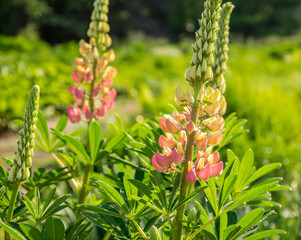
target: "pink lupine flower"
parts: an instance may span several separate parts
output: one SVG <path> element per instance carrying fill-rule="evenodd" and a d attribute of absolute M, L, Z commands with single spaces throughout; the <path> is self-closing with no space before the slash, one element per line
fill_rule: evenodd
<path fill-rule="evenodd" d="M 112 78 L 108 78 L 108 79 L 102 82 L 102 86 L 105 87 L 111 87 L 113 83 L 113 82 Z"/>
<path fill-rule="evenodd" d="M 207 181 L 210 177 L 212 173 L 212 170 L 210 165 L 208 162 L 205 166 L 205 159 L 203 158 L 201 158 L 198 163 L 196 169 L 196 173 L 199 178 L 200 179 L 204 181 Z"/>
<path fill-rule="evenodd" d="M 222 139 L 223 135 L 221 131 L 220 131 L 207 135 L 208 140 L 208 144 L 215 146 L 216 145 L 220 143 Z"/>
<path fill-rule="evenodd" d="M 183 159 L 183 157 L 178 151 L 175 147 L 172 151 L 169 147 L 164 147 L 163 152 L 163 154 L 162 154 L 158 152 L 154 155 L 152 159 L 152 163 L 156 170 L 161 171 L 167 172 L 171 169 L 175 170 L 174 167 L 179 164 L 182 163 Z"/>
<path fill-rule="evenodd" d="M 176 144 L 177 143 L 171 134 L 168 134 L 167 137 L 169 138 L 165 138 L 162 134 L 159 138 L 159 144 L 163 149 L 164 147 L 165 146 L 166 146 L 172 149 Z"/>
<path fill-rule="evenodd" d="M 93 90 L 92 94 L 94 98 L 95 97 L 98 96 L 100 90 L 99 86 L 96 86 Z"/>
<path fill-rule="evenodd" d="M 81 82 L 83 77 L 83 73 L 76 69 L 77 70 L 73 70 L 75 71 L 71 74 L 71 76 L 75 83 L 79 83 Z"/>
<path fill-rule="evenodd" d="M 184 130 L 189 134 L 191 134 L 195 129 L 194 123 L 190 120 L 191 121 L 189 121 L 184 124 L 182 129 Z"/>
<path fill-rule="evenodd" d="M 177 134 L 181 129 L 181 125 L 172 118 L 170 117 L 167 119 L 162 118 L 159 120 L 159 124 L 162 130 L 168 133 L 175 134 Z"/>
<path fill-rule="evenodd" d="M 181 113 L 181 114 L 185 116 L 185 120 L 188 121 L 192 120 L 191 119 L 191 117 L 190 113 L 188 113 L 184 111 Z"/>
<path fill-rule="evenodd" d="M 68 90 L 72 96 L 75 96 L 75 88 L 71 87 L 73 86 L 68 86 Z"/>
<path fill-rule="evenodd" d="M 82 110 L 85 115 L 86 119 L 88 119 L 88 120 L 92 118 L 92 114 L 89 108 L 89 105 L 87 101 L 85 101 L 82 107 Z"/>
<path fill-rule="evenodd" d="M 75 88 L 75 97 L 79 99 L 84 99 L 86 91 L 84 90 L 86 89 L 80 90 L 78 86 Z"/>
<path fill-rule="evenodd" d="M 191 169 L 186 176 L 186 179 L 188 183 L 193 184 L 194 184 L 197 178 L 196 174 L 194 169 Z"/>
<path fill-rule="evenodd" d="M 172 114 L 172 118 L 178 122 L 180 123 L 181 122 L 185 119 L 185 117 L 182 113 L 181 115 L 177 110 L 174 110 Z"/>
<path fill-rule="evenodd" d="M 89 83 L 93 80 L 93 76 L 90 72 L 86 72 L 88 73 L 85 73 L 84 77 L 84 81 Z"/>
<path fill-rule="evenodd" d="M 81 117 L 80 112 L 80 108 L 76 107 L 74 108 L 71 106 L 69 106 L 67 110 L 68 112 L 68 117 L 70 121 L 74 123 L 80 121 Z"/>
<path fill-rule="evenodd" d="M 94 114 L 97 119 L 100 119 L 101 118 L 106 114 L 107 110 L 106 106 L 102 106 L 101 110 L 100 108 L 95 109 Z"/>

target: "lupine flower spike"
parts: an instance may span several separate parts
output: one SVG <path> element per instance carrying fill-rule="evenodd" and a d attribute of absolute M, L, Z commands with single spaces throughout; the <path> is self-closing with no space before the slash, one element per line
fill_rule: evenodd
<path fill-rule="evenodd" d="M 109 110 L 113 108 L 115 103 L 114 100 L 117 94 L 116 89 L 110 89 L 113 83 L 113 79 L 117 73 L 116 68 L 107 65 L 115 59 L 115 54 L 113 50 L 105 51 L 110 46 L 112 41 L 108 33 L 110 28 L 108 24 L 108 19 L 107 15 L 108 11 L 108 0 L 96 0 L 94 3 L 94 9 L 91 18 L 91 22 L 87 34 L 90 38 L 89 44 L 83 40 L 80 40 L 79 47 L 81 58 L 75 58 L 75 63 L 78 67 L 74 71 L 71 76 L 74 82 L 75 86 L 69 86 L 68 90 L 75 100 L 75 106 L 68 106 L 68 116 L 70 121 L 74 123 L 84 119 L 90 120 L 102 118 L 107 112 Z"/>
<path fill-rule="evenodd" d="M 37 118 L 39 109 L 39 99 L 40 91 L 38 86 L 34 86 L 31 91 L 26 109 L 25 110 L 25 114 L 23 123 L 19 132 L 19 136 L 17 146 L 15 152 L 14 164 L 11 169 L 9 173 L 8 180 L 12 183 L 21 183 L 25 181 L 29 178 L 30 174 L 29 170 L 32 164 L 32 160 L 34 144 L 36 125 Z"/>
<path fill-rule="evenodd" d="M 226 110 L 226 100 L 222 94 L 225 88 L 225 81 L 222 86 L 210 83 L 220 79 L 225 70 L 226 66 L 229 22 L 229 16 L 233 7 L 230 3 L 224 4 L 221 14 L 221 19 L 219 19 L 220 7 L 221 0 L 207 0 L 205 3 L 205 8 L 200 21 L 199 20 L 200 28 L 196 34 L 196 41 L 193 45 L 193 49 L 194 53 L 191 62 L 191 66 L 185 71 L 185 77 L 192 88 L 185 94 L 178 86 L 175 91 L 175 100 L 177 104 L 184 108 L 182 112 L 175 111 L 170 115 L 165 115 L 159 122 L 160 128 L 167 134 L 159 137 L 159 144 L 162 148 L 162 153 L 157 152 L 152 159 L 152 163 L 156 170 L 166 173 L 177 171 L 179 172 L 184 171 L 180 164 L 184 165 L 185 176 L 188 183 L 194 184 L 197 179 L 206 181 L 211 177 L 216 177 L 223 171 L 223 162 L 219 158 L 219 154 L 216 150 L 212 153 L 213 147 L 220 143 L 223 137 L 222 130 L 224 126 L 224 119 L 222 116 Z M 194 162 L 192 156 L 193 152 L 197 152 L 196 160 Z M 188 155 L 188 147 L 191 151 L 190 158 Z M 215 59 L 218 59 L 215 64 Z M 192 145 L 192 150 L 189 144 Z"/>
<path fill-rule="evenodd" d="M 229 47 L 228 49 L 229 37 L 229 27 L 230 15 L 234 7 L 230 2 L 228 2 L 222 5 L 221 16 L 219 22 L 219 30 L 217 34 L 217 40 L 215 44 L 216 49 L 214 53 L 214 61 L 213 68 L 214 78 L 211 85 L 219 89 L 222 94 L 225 92 L 225 81 L 224 76 L 223 76 L 226 70 L 226 65 L 228 58 L 228 53 Z"/>

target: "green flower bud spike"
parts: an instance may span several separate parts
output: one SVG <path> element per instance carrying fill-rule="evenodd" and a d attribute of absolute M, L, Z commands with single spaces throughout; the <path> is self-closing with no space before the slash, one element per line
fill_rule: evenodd
<path fill-rule="evenodd" d="M 202 85 L 211 80 L 213 76 L 211 67 L 214 59 L 213 54 L 215 49 L 214 44 L 216 40 L 216 34 L 218 30 L 218 21 L 220 16 L 221 6 L 220 8 L 221 0 L 206 0 L 204 7 L 204 11 L 202 14 L 201 20 L 199 20 L 200 29 L 196 33 L 196 41 L 193 45 L 193 49 L 194 53 L 191 62 L 191 66 L 187 69 L 185 73 L 185 77 L 189 84 L 194 88 L 198 88 Z"/>
<path fill-rule="evenodd" d="M 212 68 L 214 76 L 214 77 L 213 81 L 211 85 L 215 88 L 219 89 L 221 93 L 224 93 L 225 89 L 225 81 L 223 75 L 225 73 L 226 69 L 226 63 L 228 59 L 228 53 L 229 47 L 228 49 L 229 37 L 229 28 L 230 16 L 232 11 L 234 7 L 230 2 L 226 2 L 228 3 L 223 4 L 218 25 L 219 25 L 219 29 L 217 33 L 217 39 L 215 45 L 216 49 L 214 53 L 214 63 Z"/>
<path fill-rule="evenodd" d="M 112 41 L 108 33 L 110 29 L 110 27 L 108 23 L 108 18 L 107 14 L 109 10 L 108 9 L 109 0 L 96 0 L 94 3 L 94 9 L 92 13 L 91 20 L 87 34 L 90 38 L 90 44 L 94 45 L 95 43 L 102 50 L 104 50 L 111 45 Z"/>
<path fill-rule="evenodd" d="M 38 114 L 39 104 L 39 98 L 40 92 L 39 88 L 36 84 L 32 89 L 29 97 L 27 106 L 25 110 L 25 114 L 23 123 L 20 130 L 19 135 L 17 146 L 15 152 L 14 164 L 11 169 L 9 173 L 8 179 L 12 184 L 12 188 L 13 190 L 10 199 L 10 205 L 7 214 L 6 218 L 6 222 L 11 221 L 13 216 L 13 212 L 19 189 L 20 185 L 29 178 L 30 174 L 30 168 L 32 164 L 32 160 L 34 144 L 36 125 L 37 118 Z M 5 235 L 5 239 L 9 240 L 10 238 L 9 234 L 6 231 Z"/>
<path fill-rule="evenodd" d="M 15 152 L 14 165 L 10 171 L 9 175 L 8 180 L 13 183 L 18 182 L 22 182 L 28 179 L 29 175 L 29 169 L 32 164 L 32 160 L 34 144 L 36 125 L 37 118 L 38 114 L 39 104 L 39 97 L 40 91 L 37 85 L 32 88 L 29 98 L 27 106 L 25 110 L 25 114 L 21 129 L 20 128 L 18 143 Z"/>

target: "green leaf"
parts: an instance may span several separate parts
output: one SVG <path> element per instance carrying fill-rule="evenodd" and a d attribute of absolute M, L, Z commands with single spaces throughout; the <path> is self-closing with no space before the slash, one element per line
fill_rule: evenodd
<path fill-rule="evenodd" d="M 175 178 L 174 181 L 173 185 L 172 192 L 169 199 L 169 211 L 171 210 L 171 206 L 175 195 L 180 185 L 181 179 L 182 174 L 178 173 Z"/>
<path fill-rule="evenodd" d="M 14 164 L 13 161 L 7 158 L 2 158 L 2 160 L 4 160 L 11 168 Z"/>
<path fill-rule="evenodd" d="M 106 145 L 104 150 L 108 152 L 109 152 L 116 147 L 121 143 L 123 143 L 123 141 L 126 137 L 126 136 L 125 132 L 122 132 L 120 133 L 111 139 Z"/>
<path fill-rule="evenodd" d="M 40 221 L 41 221 L 47 218 L 57 212 L 67 207 L 67 205 L 60 205 L 64 202 L 71 196 L 69 195 L 65 195 L 61 197 L 56 200 L 53 204 L 48 207 L 46 211 L 45 211 L 40 219 Z"/>
<path fill-rule="evenodd" d="M 225 229 L 225 230 L 223 234 L 223 240 L 230 240 L 241 228 L 241 226 L 237 225 L 231 225 L 229 226 Z"/>
<path fill-rule="evenodd" d="M 63 222 L 58 218 L 53 216 L 52 216 L 48 218 L 47 219 L 45 223 L 45 234 L 46 240 L 63 240 L 65 231 Z"/>
<path fill-rule="evenodd" d="M 20 223 L 19 225 L 21 229 L 25 234 L 25 236 L 31 240 L 40 240 L 44 239 L 43 235 L 38 229 L 31 225 L 24 223 Z"/>
<path fill-rule="evenodd" d="M 282 234 L 286 234 L 286 232 L 282 230 L 274 229 L 276 230 L 267 230 L 260 232 L 254 234 L 248 237 L 244 238 L 244 240 L 255 240 L 264 238 L 276 235 Z"/>
<path fill-rule="evenodd" d="M 224 211 L 228 211 L 232 210 L 257 196 L 267 192 L 273 188 L 274 187 L 279 185 L 277 184 L 267 184 L 265 185 L 264 185 L 247 190 L 242 192 L 242 196 L 240 197 L 236 200 L 226 207 L 226 205 Z"/>
<path fill-rule="evenodd" d="M 96 184 L 100 187 L 100 189 L 104 191 L 105 195 L 111 199 L 125 214 L 129 214 L 129 212 L 123 199 L 119 193 L 112 187 L 104 182 L 103 182 L 99 180 L 95 180 Z"/>
<path fill-rule="evenodd" d="M 228 218 L 227 214 L 223 214 L 218 218 L 219 220 L 219 239 L 223 239 L 223 234 L 225 230 L 227 227 L 228 222 Z"/>
<path fill-rule="evenodd" d="M 42 211 L 42 213 L 45 211 L 51 202 L 55 194 L 56 190 L 56 188 L 53 188 L 49 194 L 44 204 Z"/>
<path fill-rule="evenodd" d="M 129 203 L 129 207 L 131 211 L 132 215 L 135 211 L 135 200 L 130 196 L 137 196 L 138 190 L 137 192 L 137 188 L 132 185 L 129 181 L 130 179 L 134 179 L 127 173 L 124 175 L 123 182 L 124 186 L 127 197 Z"/>
<path fill-rule="evenodd" d="M 67 124 L 68 120 L 67 116 L 65 115 L 67 114 L 63 114 L 60 118 L 55 128 L 56 130 L 61 132 L 62 131 L 64 130 Z M 51 142 L 51 144 L 52 146 L 57 139 L 57 136 L 54 134 L 52 137 Z M 53 148 L 53 146 L 51 147 Z M 53 150 L 55 149 L 51 149 Z"/>
<path fill-rule="evenodd" d="M 83 145 L 76 139 L 70 136 L 65 135 L 63 138 L 66 142 L 68 147 L 78 156 L 82 159 L 83 163 L 86 164 L 90 163 L 90 159 Z"/>
<path fill-rule="evenodd" d="M 202 191 L 207 188 L 207 186 L 203 186 L 201 187 L 200 187 L 196 189 L 184 199 L 180 202 L 177 203 L 172 209 L 173 212 L 175 210 L 187 202 Z"/>
<path fill-rule="evenodd" d="M 35 210 L 37 218 L 39 218 L 40 214 L 40 193 L 37 187 L 35 187 L 34 194 L 35 206 Z"/>
<path fill-rule="evenodd" d="M 261 208 L 257 208 L 259 209 L 255 209 L 250 212 L 242 217 L 237 224 L 242 227 L 241 228 L 234 236 L 234 238 L 239 236 L 242 233 L 252 227 L 256 224 L 262 219 L 264 212 L 265 211 Z"/>
<path fill-rule="evenodd" d="M 20 232 L 8 225 L 2 222 L 1 218 L 0 220 L 0 227 L 2 228 L 11 235 L 11 236 L 15 238 L 15 240 L 27 240 Z"/>
<path fill-rule="evenodd" d="M 36 219 L 38 218 L 38 217 L 36 213 L 35 207 L 34 205 L 28 197 L 24 195 L 23 198 L 24 199 L 23 202 L 35 220 Z"/>
<path fill-rule="evenodd" d="M 75 223 L 75 224 L 68 232 L 67 237 L 66 235 L 66 240 L 73 240 L 77 239 L 77 237 L 79 233 L 83 227 L 83 226 L 87 226 L 86 225 L 82 225 L 82 223 L 85 219 L 86 218 L 82 218 L 82 219 Z"/>
<path fill-rule="evenodd" d="M 135 179 L 129 179 L 128 181 L 132 184 L 139 190 L 144 194 L 150 199 L 152 199 L 152 192 L 148 186 L 140 181 L 139 181 Z"/>
<path fill-rule="evenodd" d="M 256 171 L 256 172 L 251 175 L 245 183 L 245 186 L 249 186 L 248 185 L 262 176 L 263 176 L 268 173 L 276 169 L 282 165 L 279 163 L 273 163 L 271 164 L 270 164 L 263 166 Z"/>
<path fill-rule="evenodd" d="M 49 137 L 48 126 L 46 120 L 46 119 L 42 113 L 40 111 L 38 114 L 38 120 L 36 124 L 37 127 L 40 133 L 40 134 L 44 141 L 45 145 L 47 148 L 48 150 L 49 148 Z"/>
<path fill-rule="evenodd" d="M 210 203 L 216 215 L 218 211 L 217 198 L 216 187 L 213 179 L 211 178 L 209 178 L 207 182 L 207 185 L 203 180 L 200 185 L 204 187 L 207 186 L 209 187 L 204 190 L 204 191 L 208 200 Z"/>
<path fill-rule="evenodd" d="M 252 150 L 250 148 L 245 154 L 241 162 L 239 169 L 236 183 L 234 187 L 237 193 L 238 192 L 239 192 L 244 188 L 245 184 L 244 184 L 251 174 L 251 170 L 253 165 L 254 159 L 254 155 Z"/>
<path fill-rule="evenodd" d="M 164 181 L 162 176 L 161 173 L 155 170 L 153 170 L 152 173 L 153 179 L 151 176 L 151 179 L 154 185 L 158 187 L 159 191 L 159 193 L 158 195 L 161 202 L 164 207 L 165 210 L 167 205 L 166 200 L 166 194 L 165 190 Z"/>
<path fill-rule="evenodd" d="M 97 160 L 96 159 L 98 153 L 101 140 L 101 134 L 102 136 L 101 129 L 98 123 L 94 122 L 91 122 L 89 130 L 89 140 L 90 148 L 91 160 L 93 163 Z"/>
<path fill-rule="evenodd" d="M 235 174 L 230 174 L 225 180 L 221 190 L 221 194 L 219 202 L 219 208 L 221 208 L 226 201 L 232 191 L 237 178 L 237 175 Z"/>
<path fill-rule="evenodd" d="M 125 217 L 115 212 L 109 210 L 101 206 L 87 205 L 79 205 L 75 208 L 82 210 L 83 211 L 88 211 L 92 212 L 99 213 L 115 217 L 120 218 L 126 219 Z"/>

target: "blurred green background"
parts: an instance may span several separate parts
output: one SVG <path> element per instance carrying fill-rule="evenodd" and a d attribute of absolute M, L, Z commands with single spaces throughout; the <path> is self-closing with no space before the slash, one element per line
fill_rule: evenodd
<path fill-rule="evenodd" d="M 265 228 L 282 228 L 289 233 L 281 239 L 301 239 L 300 196 L 301 184 L 301 0 L 234 0 L 235 7 L 231 20 L 230 47 L 228 69 L 226 76 L 227 85 L 226 96 L 228 103 L 228 113 L 237 112 L 238 117 L 248 119 L 247 128 L 251 131 L 233 143 L 230 147 L 240 156 L 249 148 L 254 149 L 257 167 L 270 162 L 281 162 L 282 166 L 276 174 L 283 178 L 283 182 L 291 187 L 293 191 L 278 194 L 274 196 L 283 206 L 276 215 L 264 223 Z M 81 37 L 85 39 L 93 4 L 93 0 L 12 0 L 8 1 L 0 0 L 0 143 L 7 142 L 6 135 L 15 127 L 13 119 L 22 117 L 27 95 L 32 85 L 37 84 L 41 86 L 41 109 L 51 119 L 65 112 L 68 104 L 73 103 L 66 87 L 73 83 L 70 76 L 75 66 L 72 59 L 79 55 L 77 42 Z M 196 19 L 200 17 L 204 0 L 111 0 L 109 19 L 116 57 L 114 64 L 119 71 L 114 83 L 118 93 L 116 108 L 109 114 L 108 121 L 116 113 L 122 116 L 127 126 L 140 119 L 171 112 L 170 104 L 174 104 L 174 88 L 179 85 L 186 90 L 187 86 L 183 76 L 192 55 L 191 45 L 197 25 Z M 4 157 L 3 152 L 0 147 L 0 156 Z"/>

